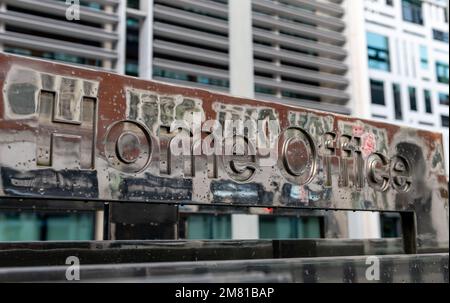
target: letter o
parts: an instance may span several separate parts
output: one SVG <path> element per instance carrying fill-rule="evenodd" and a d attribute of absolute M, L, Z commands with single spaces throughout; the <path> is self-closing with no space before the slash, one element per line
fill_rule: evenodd
<path fill-rule="evenodd" d="M 317 169 L 317 150 L 313 138 L 304 130 L 298 127 L 289 127 L 281 134 L 279 148 L 281 148 L 280 154 L 281 156 L 279 160 L 278 165 L 282 173 L 289 182 L 298 185 L 305 185 L 310 183 L 315 177 Z"/>
<path fill-rule="evenodd" d="M 111 166 L 120 171 L 126 173 L 137 173 L 141 172 L 147 168 L 151 160 L 152 148 L 152 141 L 148 129 L 143 125 L 137 122 L 128 120 L 122 120 L 114 123 L 109 127 L 105 136 L 105 155 L 108 162 Z"/>

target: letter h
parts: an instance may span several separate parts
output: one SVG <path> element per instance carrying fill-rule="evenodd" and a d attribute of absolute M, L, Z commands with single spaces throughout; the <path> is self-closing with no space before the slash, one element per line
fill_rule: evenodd
<path fill-rule="evenodd" d="M 94 83 L 77 79 L 60 78 L 59 89 L 49 90 L 44 89 L 40 91 L 38 116 L 39 128 L 37 136 L 37 166 L 50 166 L 56 169 L 95 169 L 95 136 L 97 111 L 96 100 L 97 90 Z"/>

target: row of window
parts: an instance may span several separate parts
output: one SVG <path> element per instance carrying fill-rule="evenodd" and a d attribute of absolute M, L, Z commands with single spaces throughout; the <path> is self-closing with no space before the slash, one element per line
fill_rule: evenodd
<path fill-rule="evenodd" d="M 386 105 L 385 98 L 385 91 L 384 82 L 378 80 L 370 79 L 371 100 L 373 104 L 382 105 Z M 394 83 L 392 89 L 393 92 L 394 110 L 395 119 L 399 120 L 403 119 L 401 96 L 401 90 L 399 84 Z M 417 94 L 417 89 L 412 86 L 408 86 L 408 93 L 410 109 L 412 111 L 418 111 Z M 432 100 L 432 96 L 430 90 L 424 88 L 423 93 L 423 98 L 424 102 L 425 112 L 430 114 L 433 113 Z M 445 93 L 439 93 L 438 95 L 439 103 L 442 105 L 449 105 L 449 95 Z M 441 118 L 442 126 L 448 127 L 448 116 L 443 115 Z"/>
<path fill-rule="evenodd" d="M 423 8 L 422 5 L 424 1 L 422 0 L 402 0 L 402 14 L 403 20 L 409 22 L 420 25 L 424 24 Z M 439 7 L 439 13 L 444 16 L 444 21 L 448 24 L 448 16 L 446 11 L 444 7 Z M 386 5 L 393 6 L 393 0 L 386 0 Z"/>
<path fill-rule="evenodd" d="M 374 69 L 386 71 L 391 71 L 391 66 L 389 44 L 389 38 L 372 32 L 367 32 L 367 45 L 369 68 Z M 449 84 L 449 67 L 448 63 L 440 62 L 438 60 L 435 64 L 436 70 L 436 81 L 445 84 Z M 428 48 L 424 45 L 420 45 L 419 49 L 420 61 L 421 68 L 425 70 L 429 70 Z"/>
<path fill-rule="evenodd" d="M 271 216 L 259 216 L 259 239 L 290 239 L 313 238 L 323 238 L 321 223 L 321 218 L 317 217 Z M 232 239 L 231 215 L 216 215 L 194 214 L 188 216 L 185 223 L 186 227 L 186 234 L 180 236 L 187 239 Z"/>
<path fill-rule="evenodd" d="M 0 241 L 50 241 L 69 240 L 73 241 L 86 240 L 94 240 L 95 222 L 94 213 L 90 212 L 67 214 L 5 211 L 0 213 Z M 324 218 L 312 216 L 305 217 L 261 215 L 259 219 L 259 239 L 287 239 L 324 238 Z M 232 232 L 231 215 L 191 214 L 182 214 L 180 223 L 183 227 L 179 235 L 181 239 L 213 239 L 220 240 L 232 239 Z M 381 214 L 382 237 L 399 237 L 401 233 L 398 214 Z"/>
<path fill-rule="evenodd" d="M 4 45 L 3 51 L 7 53 L 15 54 L 25 56 L 41 58 L 51 60 L 59 61 L 67 63 L 85 65 L 93 66 L 98 67 L 102 67 L 102 61 L 100 60 L 90 59 L 68 54 L 66 53 L 47 51 L 35 50 L 17 47 L 16 46 Z"/>
<path fill-rule="evenodd" d="M 20 212 L 0 212 L 0 241 L 36 241 L 69 240 L 73 241 L 94 239 L 95 220 L 93 212 L 67 214 Z M 323 217 L 272 216 L 259 216 L 259 239 L 285 239 L 318 238 L 323 238 Z M 231 215 L 185 214 L 182 221 L 184 233 L 180 234 L 180 238 L 189 239 L 232 239 Z"/>

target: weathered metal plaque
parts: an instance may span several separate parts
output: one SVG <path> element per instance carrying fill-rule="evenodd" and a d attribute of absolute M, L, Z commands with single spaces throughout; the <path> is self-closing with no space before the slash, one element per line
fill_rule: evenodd
<path fill-rule="evenodd" d="M 154 203 L 210 204 L 348 210 L 410 211 L 416 214 L 419 248 L 448 247 L 448 190 L 441 134 L 434 133 L 274 103 L 238 98 L 197 89 L 175 86 L 36 60 L 0 54 L 0 84 L 2 91 L 0 98 L 0 197 L 21 197 L 71 199 L 90 201 L 138 201 Z"/>

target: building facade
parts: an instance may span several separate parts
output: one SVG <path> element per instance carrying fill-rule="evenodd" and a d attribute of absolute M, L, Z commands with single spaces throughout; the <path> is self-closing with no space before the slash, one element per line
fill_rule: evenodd
<path fill-rule="evenodd" d="M 448 174 L 449 149 L 448 112 L 449 108 L 448 27 L 448 0 L 363 0 L 363 1 L 347 1 L 347 37 L 349 46 L 348 77 L 352 84 L 350 93 L 353 101 L 352 115 L 401 125 L 430 130 L 442 133 Z M 350 236 L 357 237 L 377 236 L 380 224 L 379 214 L 368 214 L 356 215 L 350 214 Z M 381 230 L 386 220 L 398 221 L 398 217 L 381 218 Z"/>
<path fill-rule="evenodd" d="M 38 0 L 0 0 L 0 45 L 5 52 L 27 55 L 114 71 L 123 74 L 228 92 L 236 93 L 235 88 L 242 85 L 243 74 L 252 74 L 245 78 L 246 84 L 258 98 L 292 103 L 346 114 L 350 114 L 346 58 L 345 10 L 341 1 L 285 0 L 281 1 L 263 0 L 242 1 L 212 0 L 191 1 L 187 0 L 110 0 L 80 1 L 80 20 L 65 20 L 69 4 L 78 1 Z"/>
<path fill-rule="evenodd" d="M 360 54 L 365 60 L 366 69 L 358 75 L 358 79 L 367 79 L 360 96 L 369 96 L 369 98 L 359 98 L 366 101 L 366 107 L 362 114 L 372 119 L 378 119 L 392 123 L 441 132 L 444 138 L 445 146 L 446 163 L 448 163 L 449 125 L 449 61 L 448 2 L 444 0 L 429 0 L 425 1 L 409 0 L 365 0 L 362 15 L 364 34 L 360 36 L 358 41 L 364 51 Z"/>

